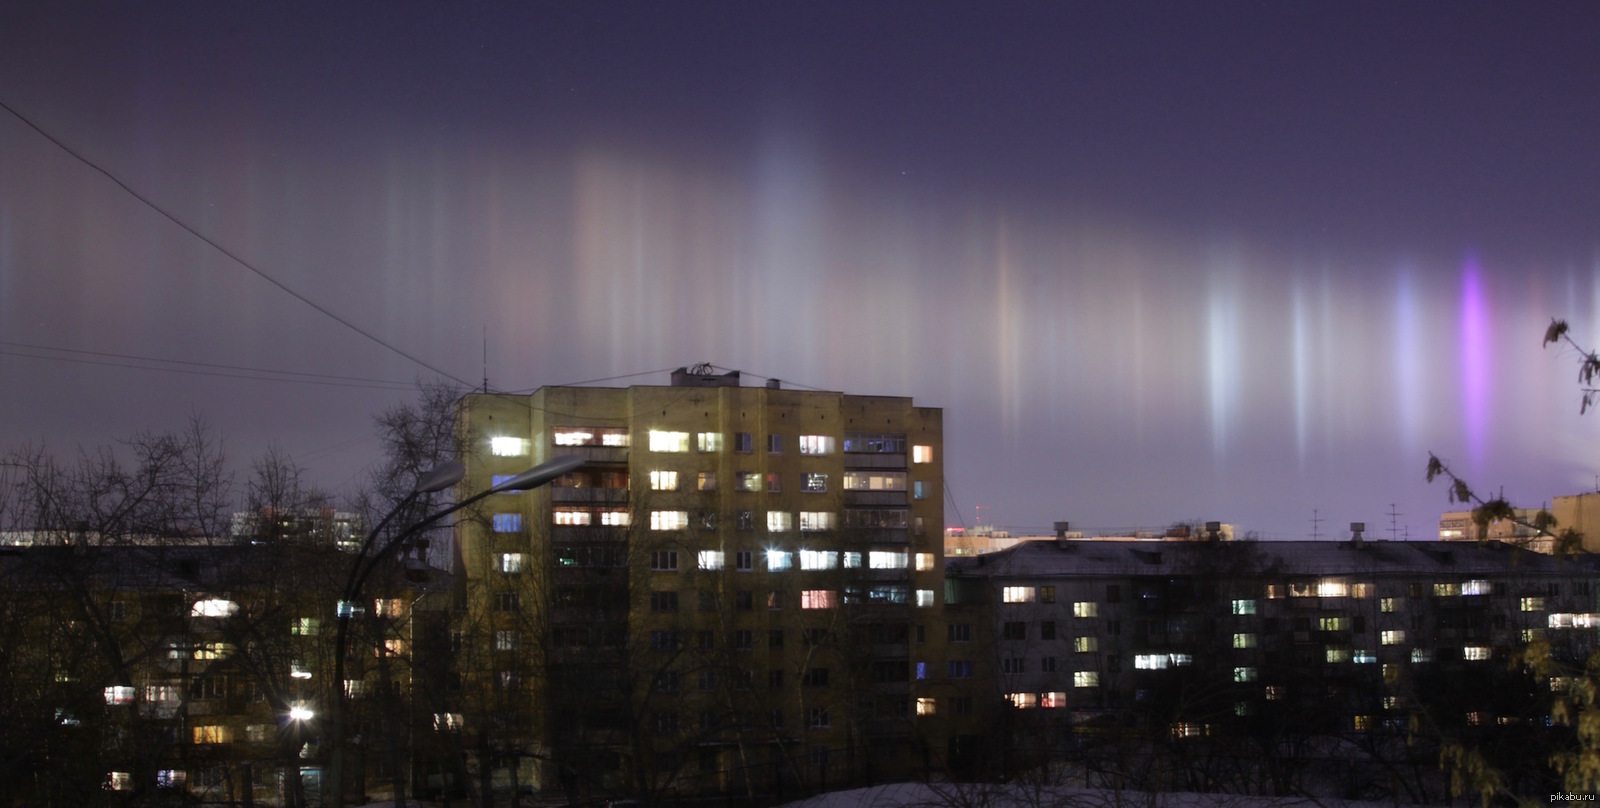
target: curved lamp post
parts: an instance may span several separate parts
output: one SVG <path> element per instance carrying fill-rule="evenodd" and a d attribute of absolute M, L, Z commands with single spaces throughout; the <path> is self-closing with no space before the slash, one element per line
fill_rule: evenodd
<path fill-rule="evenodd" d="M 439 520 L 494 494 L 529 490 L 543 485 L 579 467 L 585 462 L 583 458 L 571 455 L 558 457 L 516 475 L 501 483 L 427 516 L 391 537 L 374 551 L 379 536 L 393 519 L 423 495 L 440 491 L 457 484 L 465 475 L 465 467 L 457 461 L 447 461 L 420 476 L 414 489 L 370 531 L 358 551 L 336 609 L 337 628 L 335 645 L 334 708 L 330 717 L 332 732 L 328 781 L 333 789 L 326 802 L 333 808 L 343 808 L 342 786 L 345 707 L 346 698 L 344 676 L 349 624 L 355 612 L 355 603 L 368 577 L 381 562 L 402 547 L 406 541 Z"/>

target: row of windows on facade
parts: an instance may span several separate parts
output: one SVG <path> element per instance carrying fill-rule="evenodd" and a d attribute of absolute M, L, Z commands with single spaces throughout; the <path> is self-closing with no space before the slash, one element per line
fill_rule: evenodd
<path fill-rule="evenodd" d="M 899 570 L 914 566 L 917 571 L 927 571 L 936 568 L 936 558 L 934 553 L 910 553 L 898 550 L 875 550 L 866 552 L 801 549 L 797 551 L 771 549 L 764 551 L 736 551 L 732 553 L 735 571 L 754 571 L 756 559 L 760 557 L 767 571 L 778 572 L 794 569 L 798 559 L 798 568 L 805 571 L 860 568 L 882 570 Z M 697 570 L 720 571 L 725 569 L 730 553 L 720 550 L 702 550 L 694 552 Z M 650 568 L 655 571 L 670 572 L 680 570 L 680 550 L 657 550 L 650 553 Z M 577 557 L 573 554 L 572 565 L 558 554 L 564 566 L 576 565 Z M 681 551 L 685 556 L 690 551 Z"/>
<path fill-rule="evenodd" d="M 1324 579 L 1316 582 L 1264 585 L 1264 599 L 1271 600 L 1287 598 L 1373 598 L 1377 588 L 1372 583 L 1350 583 L 1340 579 Z M 1439 597 L 1505 595 L 1506 583 L 1477 579 L 1461 581 L 1450 581 L 1427 584 L 1414 582 L 1407 585 L 1407 592 L 1410 598 L 1422 598 L 1429 594 Z M 1056 587 L 1052 585 L 1038 586 L 1019 586 L 1002 587 L 1002 601 L 1006 603 L 1056 603 Z M 1235 615 L 1254 615 L 1257 609 L 1257 599 L 1232 599 L 1232 610 Z M 1543 611 L 1547 595 L 1519 597 L 1521 611 Z M 1105 602 L 1116 603 L 1121 602 L 1121 584 L 1107 584 Z M 1394 613 L 1400 604 L 1397 597 L 1379 597 L 1380 611 Z M 1551 582 L 1542 587 L 1549 597 L 1560 597 L 1560 583 Z M 1151 590 L 1137 593 L 1142 600 L 1160 597 L 1158 592 Z M 1579 582 L 1574 585 L 1580 595 L 1588 595 L 1588 584 Z"/>
<path fill-rule="evenodd" d="M 830 511 L 798 511 L 798 525 L 801 532 L 835 531 L 841 523 L 846 530 L 903 530 L 911 527 L 921 535 L 925 530 L 923 517 L 912 518 L 906 509 L 850 509 L 843 512 L 842 521 L 838 513 Z M 631 527 L 631 514 L 624 508 L 558 507 L 552 509 L 552 523 L 564 527 Z M 649 528 L 654 531 L 676 531 L 688 529 L 693 524 L 704 530 L 717 530 L 718 519 L 715 511 L 695 512 L 693 520 L 689 510 L 654 510 L 649 513 Z M 771 510 L 763 512 L 766 531 L 778 533 L 794 531 L 796 524 L 796 512 Z M 523 529 L 523 515 L 519 513 L 498 513 L 491 516 L 491 529 L 497 533 L 517 533 Z M 757 511 L 742 510 L 734 512 L 734 529 L 742 531 L 755 530 Z"/>
<path fill-rule="evenodd" d="M 842 490 L 849 492 L 904 492 L 908 490 L 907 472 L 851 470 L 842 473 Z M 693 473 L 694 490 L 702 492 L 718 491 L 718 474 L 714 471 L 689 471 L 666 469 L 649 471 L 648 480 L 650 489 L 656 491 L 680 491 L 686 488 Z M 621 470 L 581 469 L 562 476 L 550 484 L 555 488 L 595 488 L 622 490 L 629 488 L 629 474 Z M 781 493 L 783 489 L 782 472 L 736 471 L 733 476 L 735 490 L 741 492 L 757 492 L 764 489 L 772 493 Z M 829 472 L 801 472 L 801 492 L 824 493 L 829 490 Z M 909 481 L 913 499 L 925 499 L 929 488 L 924 481 Z M 498 486 L 510 481 L 516 475 L 492 474 L 491 485 Z M 520 491 L 506 491 L 500 496 L 514 497 Z"/>
<path fill-rule="evenodd" d="M 632 445 L 628 429 L 559 426 L 552 429 L 552 442 L 559 447 L 605 447 L 622 448 Z M 843 442 L 844 453 L 905 454 L 907 442 L 905 434 L 867 433 L 846 433 Z M 737 453 L 754 452 L 754 435 L 748 432 L 723 433 L 717 432 L 693 433 L 692 444 L 699 453 L 723 452 L 729 445 Z M 690 451 L 692 433 L 679 431 L 648 430 L 648 445 L 650 452 L 685 453 Z M 497 436 L 490 439 L 491 455 L 508 457 L 525 456 L 532 446 L 529 439 L 510 436 Z M 832 435 L 799 435 L 796 448 L 802 455 L 829 455 L 837 450 L 836 440 Z M 782 453 L 785 449 L 785 438 L 781 433 L 766 434 L 765 446 L 769 453 Z M 915 444 L 912 448 L 912 461 L 916 463 L 932 463 L 932 446 Z"/>

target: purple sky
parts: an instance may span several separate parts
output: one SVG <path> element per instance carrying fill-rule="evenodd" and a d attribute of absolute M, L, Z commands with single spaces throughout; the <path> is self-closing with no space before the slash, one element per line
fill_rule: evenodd
<path fill-rule="evenodd" d="M 1285 539 L 1364 520 L 1385 539 L 1394 503 L 1401 531 L 1428 536 L 1448 501 L 1421 477 L 1431 449 L 1480 486 L 1529 504 L 1596 487 L 1600 420 L 1579 416 L 1574 357 L 1538 345 L 1550 317 L 1569 318 L 1580 341 L 1600 345 L 1600 6 L 1588 4 L 1352 3 L 600 3 L 470 4 L 0 3 L 0 101 L 209 238 L 344 320 L 464 381 L 482 379 L 504 391 L 661 370 L 702 361 L 820 388 L 908 396 L 945 409 L 950 520 L 1037 530 L 1060 518 L 1094 531 L 1216 519 Z M 61 452 L 206 415 L 242 464 L 271 442 L 300 459 L 327 488 L 348 489 L 377 452 L 369 418 L 429 371 L 313 309 L 184 231 L 6 111 L 0 111 L 0 443 L 44 442 Z M 318 374 L 313 385 L 211 366 L 202 374 L 107 366 L 128 361 L 49 348 Z M 666 383 L 662 372 L 618 382 Z"/>

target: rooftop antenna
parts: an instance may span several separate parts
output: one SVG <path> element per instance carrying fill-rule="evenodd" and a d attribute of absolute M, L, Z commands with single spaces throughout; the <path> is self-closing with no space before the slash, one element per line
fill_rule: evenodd
<path fill-rule="evenodd" d="M 1320 517 L 1318 509 L 1313 509 L 1313 516 L 1311 520 L 1313 529 L 1312 534 L 1312 540 L 1315 541 L 1319 540 L 1320 536 L 1320 522 L 1323 521 Z"/>
<path fill-rule="evenodd" d="M 489 384 L 487 372 L 487 331 L 486 326 L 483 326 L 483 391 L 484 395 L 489 393 Z"/>
<path fill-rule="evenodd" d="M 1391 519 L 1390 540 L 1392 541 L 1397 538 L 1398 530 L 1398 526 L 1397 519 L 1400 514 L 1397 510 L 1397 503 L 1391 503 L 1391 507 L 1389 513 Z"/>

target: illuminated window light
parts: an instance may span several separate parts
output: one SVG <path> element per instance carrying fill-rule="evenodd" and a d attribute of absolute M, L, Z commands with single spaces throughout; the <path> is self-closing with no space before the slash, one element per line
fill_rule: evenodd
<path fill-rule="evenodd" d="M 531 444 L 528 439 L 504 436 L 491 437 L 490 446 L 492 455 L 502 457 L 519 457 L 527 455 Z"/>

